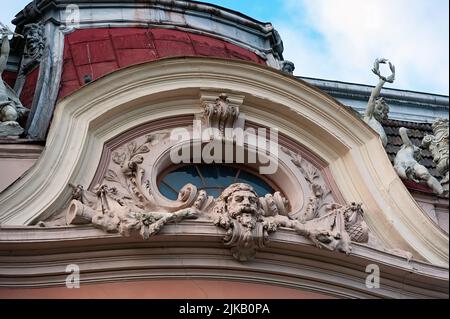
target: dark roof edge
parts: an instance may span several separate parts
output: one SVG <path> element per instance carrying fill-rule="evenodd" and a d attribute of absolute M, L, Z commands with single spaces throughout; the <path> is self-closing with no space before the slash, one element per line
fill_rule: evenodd
<path fill-rule="evenodd" d="M 142 6 L 143 5 L 160 5 L 177 8 L 184 10 L 190 10 L 202 12 L 224 18 L 230 21 L 267 33 L 272 32 L 273 28 L 272 24 L 268 22 L 262 22 L 236 11 L 213 4 L 197 1 L 173 0 L 154 0 L 146 2 L 133 0 L 96 0 L 94 4 L 92 0 L 34 0 L 26 5 L 24 9 L 17 13 L 12 23 L 18 26 L 24 24 L 28 23 L 28 20 L 32 19 L 49 9 L 59 5 L 70 4 L 86 4 L 90 5 L 103 4 L 109 4 L 128 3 Z"/>
<path fill-rule="evenodd" d="M 327 92 L 339 93 L 343 96 L 347 96 L 351 98 L 357 95 L 369 97 L 374 86 L 369 85 L 338 81 L 298 76 L 297 78 L 301 79 Z M 388 88 L 383 88 L 382 96 L 387 98 L 404 101 L 419 102 L 427 104 L 436 105 L 442 107 L 449 108 L 449 96 L 422 92 Z"/>

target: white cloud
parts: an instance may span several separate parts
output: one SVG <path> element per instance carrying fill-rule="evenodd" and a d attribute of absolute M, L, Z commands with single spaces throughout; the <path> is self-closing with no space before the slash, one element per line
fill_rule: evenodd
<path fill-rule="evenodd" d="M 449 17 L 447 0 L 435 0 L 431 1 L 419 0 L 305 0 L 301 1 L 289 0 L 286 3 L 286 12 L 293 12 L 285 21 L 273 23 L 279 30 L 285 44 L 285 58 L 296 63 L 296 74 L 344 81 L 376 84 L 376 78 L 370 71 L 373 61 L 377 57 L 388 57 L 397 67 L 397 80 L 390 87 L 447 94 L 449 90 Z M 319 36 L 311 36 L 311 31 L 315 31 Z"/>

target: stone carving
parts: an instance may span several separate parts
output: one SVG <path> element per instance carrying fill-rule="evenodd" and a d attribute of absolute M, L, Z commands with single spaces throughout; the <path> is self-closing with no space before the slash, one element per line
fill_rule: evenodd
<path fill-rule="evenodd" d="M 424 183 L 435 193 L 439 195 L 443 193 L 443 189 L 439 181 L 430 174 L 426 167 L 418 163 L 421 157 L 420 154 L 421 149 L 412 143 L 408 136 L 408 129 L 401 127 L 399 131 L 403 144 L 396 156 L 394 162 L 394 167 L 398 175 L 403 179 L 408 180 L 412 180 L 419 183 Z"/>
<path fill-rule="evenodd" d="M 321 176 L 320 171 L 313 165 L 307 161 L 299 154 L 292 152 L 285 148 L 281 149 L 291 157 L 293 163 L 297 166 L 309 185 L 311 193 L 306 208 L 301 211 L 289 213 L 289 216 L 302 222 L 305 222 L 319 217 L 321 211 L 323 212 L 326 205 L 332 202 L 331 192 L 323 182 Z"/>
<path fill-rule="evenodd" d="M 351 241 L 362 243 L 368 243 L 369 231 L 367 226 L 363 219 L 363 211 L 360 204 L 342 205 L 334 203 L 327 206 L 327 213 L 320 217 L 304 222 L 297 220 L 290 220 L 283 216 L 277 217 L 277 225 L 292 228 L 299 234 L 309 239 L 319 248 L 325 248 L 329 250 L 337 250 L 347 254 L 351 252 Z"/>
<path fill-rule="evenodd" d="M 208 199 L 203 192 L 197 192 L 195 185 L 187 184 L 180 190 L 178 200 L 168 205 L 162 205 L 155 200 L 149 185 L 149 181 L 144 178 L 145 170 L 142 166 L 144 159 L 143 155 L 150 152 L 151 148 L 159 143 L 163 138 L 168 136 L 168 131 L 147 136 L 144 143 L 139 145 L 134 141 L 128 144 L 126 152 L 115 152 L 112 156 L 112 160 L 115 166 L 107 171 L 104 179 L 115 186 L 104 184 L 96 186 L 93 192 L 84 190 L 82 186 L 73 186 L 73 199 L 67 211 L 66 219 L 68 224 L 81 224 L 90 223 L 108 232 L 118 232 L 124 236 L 128 236 L 138 231 L 145 240 L 155 234 L 167 223 L 187 218 L 196 218 L 199 210 Z"/>
<path fill-rule="evenodd" d="M 204 110 L 203 114 L 203 118 L 207 126 L 217 132 L 221 136 L 214 136 L 218 138 L 226 136 L 225 128 L 233 128 L 235 123 L 239 116 L 239 107 L 231 105 L 227 95 L 223 92 L 216 100 L 214 103 L 206 102 L 203 105 Z M 212 133 L 217 135 L 215 132 Z"/>
<path fill-rule="evenodd" d="M 364 121 L 371 127 L 379 134 L 382 141 L 383 146 L 386 147 L 387 143 L 387 136 L 382 125 L 382 121 L 388 119 L 389 107 L 382 97 L 379 97 L 381 90 L 383 86 L 386 82 L 393 83 L 395 79 L 395 66 L 390 62 L 386 59 L 376 59 L 374 63 L 374 67 L 371 71 L 379 77 L 379 82 L 376 87 L 372 91 L 365 113 L 364 117 Z M 384 64 L 389 62 L 389 66 L 392 73 L 389 77 L 384 77 L 381 73 L 379 68 L 380 64 Z"/>
<path fill-rule="evenodd" d="M 46 40 L 45 35 L 44 25 L 40 23 L 32 23 L 34 24 L 29 24 L 24 27 L 25 40 L 25 44 L 23 60 L 22 65 L 21 72 L 25 74 L 29 72 L 32 68 L 40 62 L 43 55 Z"/>
<path fill-rule="evenodd" d="M 449 119 L 440 119 L 435 121 L 432 126 L 433 132 L 434 135 L 428 135 L 423 138 L 422 143 L 422 148 L 429 149 L 432 154 L 434 162 L 437 164 L 436 168 L 438 172 L 443 178 L 440 182 L 443 188 L 446 195 L 448 195 L 449 191 Z"/>
<path fill-rule="evenodd" d="M 15 93 L 1 78 L 3 71 L 5 71 L 10 51 L 10 48 L 8 36 L 12 35 L 15 37 L 21 37 L 23 36 L 13 32 L 6 26 L 0 23 L 0 32 L 2 40 L 0 55 L 0 137 L 9 136 L 17 136 L 23 133 L 23 129 L 17 121 L 23 116 L 28 113 L 28 109 L 24 108 L 20 102 L 19 99 Z"/>
<path fill-rule="evenodd" d="M 184 209 L 174 212 L 159 212 L 143 210 L 131 205 L 125 205 L 121 197 L 116 188 L 111 188 L 106 185 L 96 186 L 94 192 L 86 191 L 80 186 L 74 187 L 73 198 L 67 212 L 66 219 L 68 224 L 82 224 L 91 223 L 97 227 L 107 232 L 118 232 L 123 236 L 129 237 L 135 232 L 139 232 L 142 238 L 146 240 L 151 236 L 157 234 L 165 224 L 187 218 L 197 218 L 196 211 L 192 209 Z"/>
<path fill-rule="evenodd" d="M 294 69 L 295 71 L 295 66 L 293 62 L 285 60 L 281 62 L 281 69 L 282 71 L 287 73 L 293 75 Z"/>
<path fill-rule="evenodd" d="M 247 184 L 238 183 L 231 185 L 225 189 L 217 201 L 213 209 L 213 220 L 216 225 L 225 229 L 227 233 L 224 239 L 225 245 L 230 246 L 233 256 L 240 261 L 246 261 L 253 258 L 258 248 L 263 248 L 268 240 L 268 233 L 276 230 L 276 225 L 263 217 L 259 199 L 251 186 Z"/>
<path fill-rule="evenodd" d="M 146 171 L 147 166 L 153 168 L 159 164 L 150 161 L 168 150 L 171 144 L 169 131 L 159 131 L 150 135 L 138 137 L 111 154 L 111 161 L 101 181 L 92 190 L 86 190 L 81 186 L 70 185 L 73 189 L 72 199 L 65 215 L 67 225 L 91 224 L 107 232 L 112 232 L 127 236 L 138 234 L 145 240 L 156 234 L 168 223 L 190 218 L 203 218 L 212 222 L 217 226 L 225 230 L 224 242 L 231 250 L 233 257 L 240 261 L 251 260 L 259 250 L 268 244 L 270 235 L 282 227 L 292 230 L 311 241 L 316 247 L 350 253 L 352 242 L 368 243 L 369 231 L 363 217 L 363 211 L 360 204 L 342 205 L 334 202 L 333 197 L 318 169 L 300 155 L 285 148 L 281 148 L 292 160 L 292 169 L 296 165 L 311 189 L 307 191 L 308 203 L 298 212 L 292 212 L 288 200 L 279 192 L 258 197 L 252 186 L 242 183 L 231 184 L 216 199 L 208 195 L 206 190 L 198 190 L 193 184 L 186 184 L 179 192 L 177 200 L 173 201 L 166 198 L 159 193 L 155 179 L 150 177 Z M 205 103 L 205 117 L 213 127 L 219 128 L 230 127 L 239 113 L 237 109 L 230 111 L 226 95 L 221 95 L 215 102 Z M 52 225 L 47 223 L 38 223 L 39 226 Z"/>
<path fill-rule="evenodd" d="M 332 250 L 337 250 L 347 253 L 351 252 L 350 241 L 365 243 L 368 241 L 368 228 L 363 219 L 363 212 L 361 206 L 353 203 L 349 206 L 343 206 L 335 203 L 327 206 L 328 211 L 324 216 L 303 222 L 278 213 L 281 209 L 265 210 L 262 206 L 263 199 L 259 199 L 251 186 L 247 184 L 237 183 L 229 186 L 217 200 L 212 212 L 212 217 L 215 224 L 228 231 L 224 239 L 225 244 L 230 247 L 234 257 L 241 261 L 250 260 L 255 256 L 257 249 L 265 247 L 269 239 L 269 234 L 276 231 L 280 227 L 285 227 L 293 229 L 299 234 L 311 240 L 317 247 Z M 282 198 L 278 205 L 283 204 L 282 211 L 287 209 L 287 201 Z M 275 193 L 274 197 L 280 197 L 281 193 Z"/>
<path fill-rule="evenodd" d="M 156 133 L 146 137 L 144 143 L 133 141 L 126 145 L 126 151 L 112 153 L 112 165 L 104 177 L 105 183 L 95 186 L 92 191 L 86 190 L 81 186 L 70 185 L 73 189 L 72 200 L 66 212 L 66 223 L 77 225 L 90 223 L 107 232 L 114 232 L 126 236 L 139 234 L 144 240 L 159 232 L 165 224 L 189 218 L 196 218 L 202 215 L 213 221 L 215 225 L 226 230 L 224 241 L 231 249 L 233 257 L 241 261 L 251 260 L 258 250 L 266 246 L 270 233 L 276 232 L 279 227 L 287 227 L 312 241 L 318 247 L 350 253 L 350 241 L 367 242 L 368 229 L 363 220 L 363 212 L 360 205 L 343 206 L 335 203 L 319 204 L 324 206 L 324 214 L 319 216 L 317 207 L 325 191 L 316 178 L 317 174 L 311 165 L 299 157 L 297 158 L 313 188 L 317 188 L 317 192 L 312 194 L 310 199 L 311 207 L 307 209 L 308 217 L 293 218 L 289 213 L 289 202 L 278 192 L 259 197 L 250 185 L 242 183 L 232 184 L 223 191 L 219 198 L 214 199 L 203 190 L 198 191 L 194 185 L 188 184 L 181 189 L 177 201 L 164 204 L 157 201 L 153 195 L 154 191 L 149 186 L 149 181 L 145 179 L 144 155 L 166 138 L 169 133 Z"/>

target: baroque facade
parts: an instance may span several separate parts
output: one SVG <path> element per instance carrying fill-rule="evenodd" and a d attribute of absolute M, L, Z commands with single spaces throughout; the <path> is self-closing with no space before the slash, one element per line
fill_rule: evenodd
<path fill-rule="evenodd" d="M 225 8 L 193 1 L 155 1 L 147 3 L 132 1 L 106 1 L 85 5 L 83 1 L 43 0 L 31 3 L 14 17 L 15 32 L 2 25 L 0 149 L 0 297 L 32 297 L 249 298 L 448 298 L 448 96 L 384 89 L 384 83 L 395 81 L 395 65 L 385 59 L 376 59 L 372 72 L 379 78 L 377 87 L 293 76 L 294 64 L 284 60 L 282 38 L 270 23 L 263 23 Z M 80 288 L 67 289 L 67 277 L 77 273 Z M 382 76 L 379 65 L 388 63 L 392 75 Z M 380 277 L 368 283 L 371 269 Z"/>

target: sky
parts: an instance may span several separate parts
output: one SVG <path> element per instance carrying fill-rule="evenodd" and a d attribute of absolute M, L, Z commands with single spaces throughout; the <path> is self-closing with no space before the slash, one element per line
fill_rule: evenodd
<path fill-rule="evenodd" d="M 208 0 L 204 1 L 238 11 L 262 22 L 271 22 L 281 35 L 285 47 L 284 58 L 295 63 L 295 75 L 357 83 L 375 85 L 378 79 L 371 71 L 375 59 L 381 57 L 388 58 L 396 66 L 396 81 L 392 84 L 386 84 L 385 87 L 449 95 L 449 0 L 269 0 Z M 1 5 L 0 22 L 9 22 L 30 0 L 14 0 Z M 386 68 L 382 68 L 382 72 L 389 73 Z"/>

